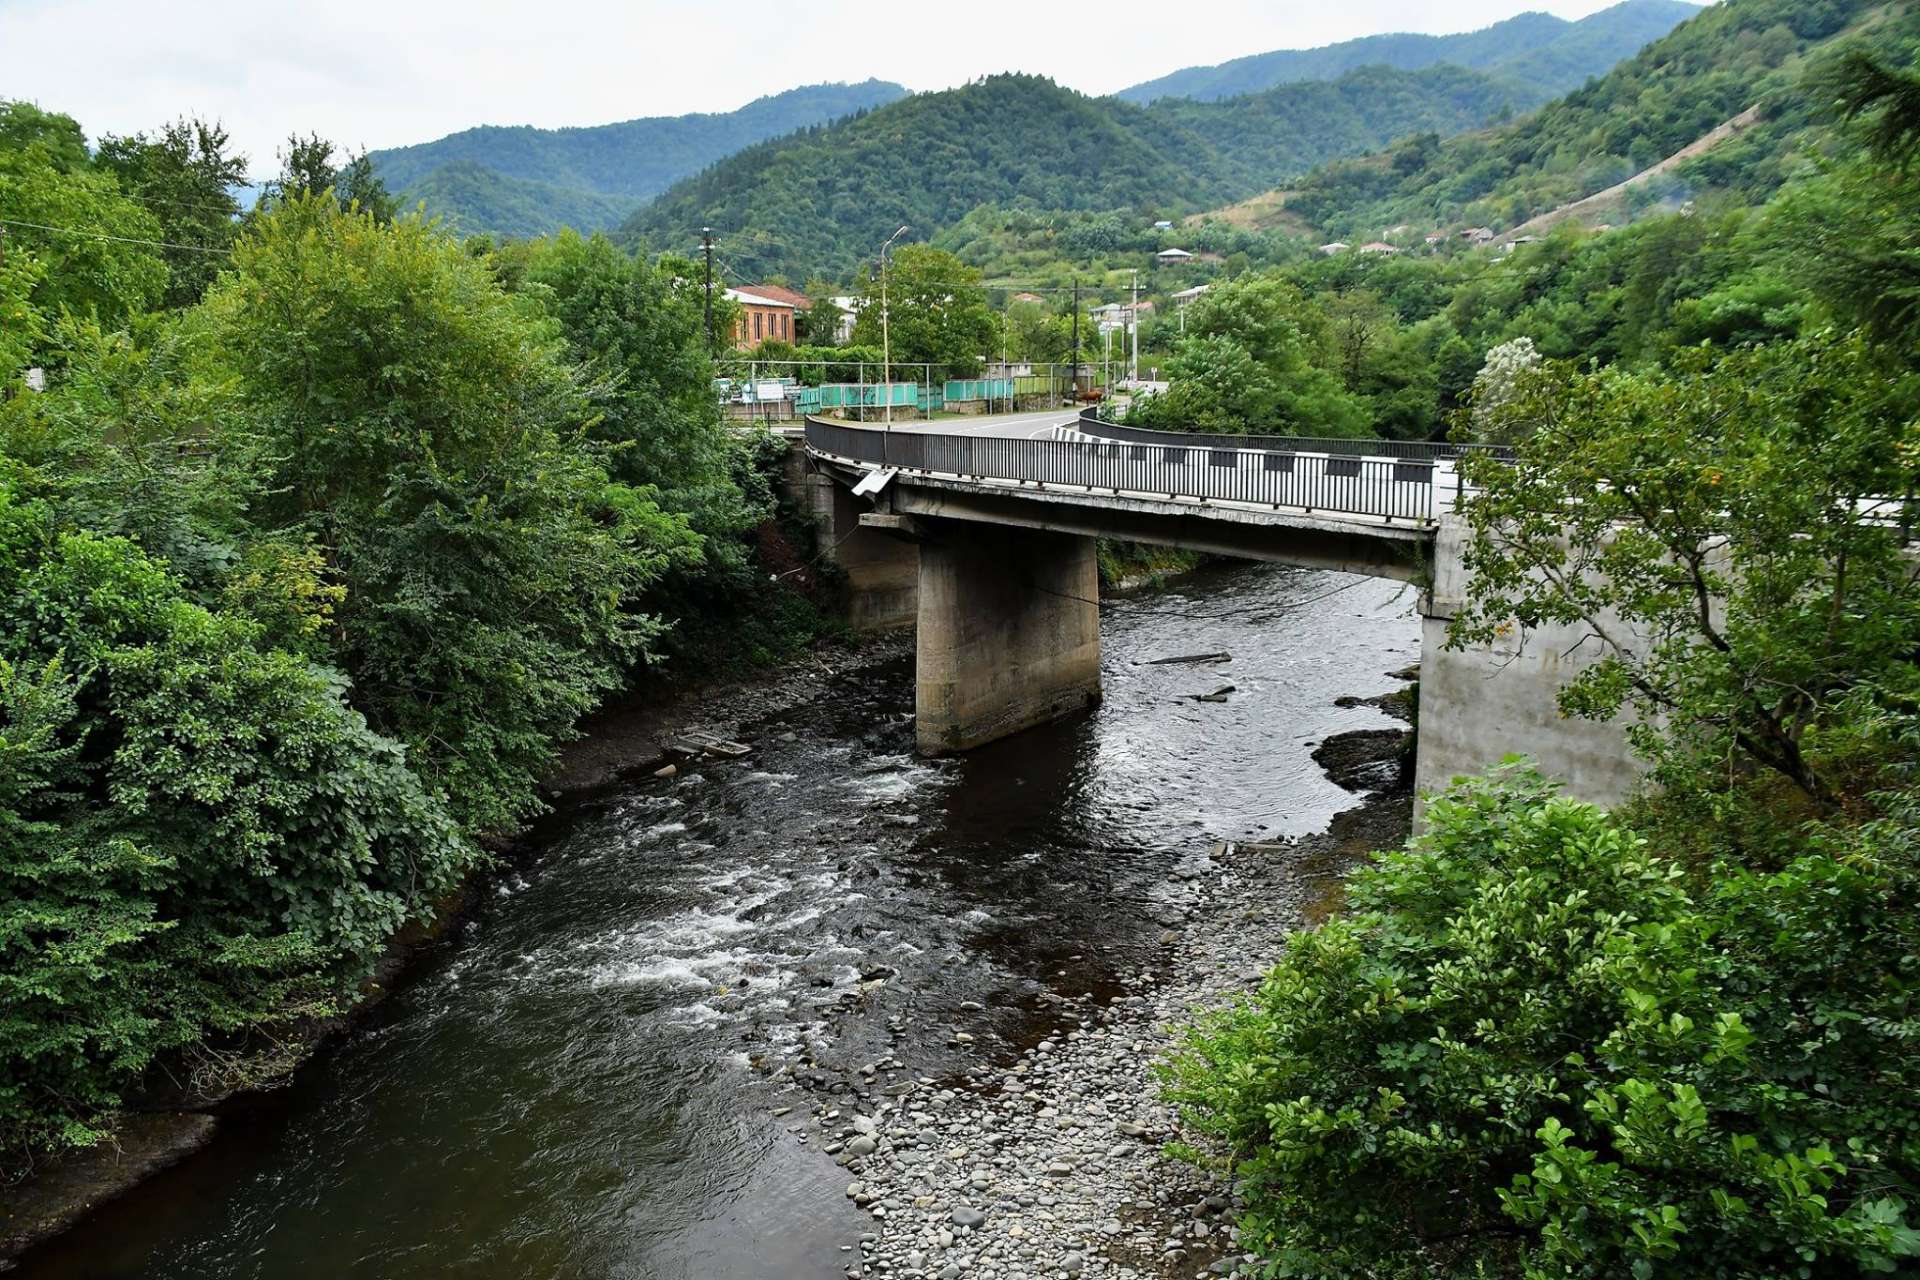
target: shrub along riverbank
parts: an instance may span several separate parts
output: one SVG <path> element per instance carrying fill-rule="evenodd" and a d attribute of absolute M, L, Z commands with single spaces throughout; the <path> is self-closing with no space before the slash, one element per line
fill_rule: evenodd
<path fill-rule="evenodd" d="M 1479 421 L 1516 443 L 1514 458 L 1463 462 L 1470 587 L 1452 637 L 1465 644 L 1507 643 L 1539 623 L 1582 628 L 1599 656 L 1561 691 L 1562 714 L 1608 718 L 1627 710 L 1657 789 L 1612 816 L 1562 797 L 1523 767 L 1430 800 L 1425 834 L 1349 880 L 1345 915 L 1294 937 L 1256 995 L 1195 1025 L 1166 1082 L 1196 1139 L 1188 1155 L 1230 1171 L 1246 1200 L 1240 1240 L 1270 1276 L 1832 1277 L 1914 1273 L 1920 1262 L 1920 577 L 1910 509 L 1920 465 L 1912 253 L 1875 261 L 1887 287 L 1867 295 L 1837 282 L 1818 328 L 1726 351 L 1707 344 L 1644 370 L 1545 365 L 1515 375 Z M 1847 180 L 1913 223 L 1913 178 L 1899 163 L 1920 143 L 1920 79 L 1863 64 L 1841 97 L 1872 118 L 1879 159 Z"/>
<path fill-rule="evenodd" d="M 572 234 L 498 249 L 336 194 L 366 176 L 325 166 L 287 174 L 255 213 L 163 226 L 184 188 L 206 201 L 226 199 L 217 130 L 148 145 L 145 167 L 118 173 L 88 153 L 72 120 L 0 104 L 0 216 L 123 235 L 11 237 L 0 270 L 0 904 L 0 1155 L 10 1171 L 103 1140 L 126 1102 L 217 1091 L 252 1074 L 280 1036 L 345 1008 L 386 943 L 484 862 L 479 837 L 512 831 L 542 809 L 536 784 L 583 714 L 630 685 L 768 663 L 827 625 L 804 597 L 769 584 L 756 549 L 779 542 L 767 455 L 722 424 L 712 397 L 697 287 L 675 259 L 652 265 Z"/>

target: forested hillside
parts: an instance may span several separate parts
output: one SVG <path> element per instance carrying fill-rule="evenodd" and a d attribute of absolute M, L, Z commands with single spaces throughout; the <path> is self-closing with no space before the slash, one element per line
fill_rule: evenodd
<path fill-rule="evenodd" d="M 430 214 L 443 217 L 463 232 L 522 237 L 543 235 L 562 227 L 592 229 L 616 226 L 632 211 L 631 200 L 540 181 L 507 177 L 477 161 L 453 161 L 430 171 L 404 190 L 403 199 L 409 207 L 422 202 Z"/>
<path fill-rule="evenodd" d="M 733 112 L 636 119 L 608 125 L 558 129 L 482 126 L 426 143 L 371 153 L 377 174 L 409 204 L 425 199 L 431 212 L 446 216 L 465 230 L 534 235 L 568 225 L 583 229 L 611 226 L 632 209 L 677 180 L 753 143 L 876 107 L 903 97 L 906 91 L 896 84 L 871 78 L 858 84 L 816 84 L 761 98 Z"/>
<path fill-rule="evenodd" d="M 1723 0 L 1597 80 L 1521 121 L 1448 140 L 1430 135 L 1412 137 L 1384 154 L 1329 165 L 1293 187 L 1286 206 L 1330 237 L 1364 239 L 1393 224 L 1482 223 L 1500 229 L 1607 188 L 1671 155 L 1745 110 L 1759 108 L 1760 125 L 1679 170 L 1670 193 L 1686 185 L 1726 191 L 1747 202 L 1762 199 L 1802 160 L 1799 144 L 1819 104 L 1804 89 L 1801 76 L 1809 54 L 1857 29 L 1873 29 L 1875 44 L 1902 40 L 1913 20 L 1908 6 L 1861 0 Z"/>
<path fill-rule="evenodd" d="M 1661 36 L 1699 11 L 1698 6 L 1673 0 L 1628 0 L 1574 23 L 1543 12 L 1523 13 L 1479 30 L 1449 35 L 1399 33 L 1370 36 L 1313 49 L 1276 51 L 1240 58 L 1213 66 L 1191 67 L 1124 89 L 1114 96 L 1143 104 L 1167 97 L 1211 101 L 1262 91 L 1283 83 L 1335 79 L 1361 67 L 1384 66 L 1408 71 L 1443 64 L 1493 73 L 1540 96 L 1541 100 L 1572 89 Z"/>
<path fill-rule="evenodd" d="M 626 222 L 624 234 L 660 245 L 678 244 L 704 224 L 732 238 L 731 253 L 746 271 L 798 274 L 850 271 L 900 224 L 929 237 L 983 204 L 1077 211 L 1142 210 L 1191 211 L 1257 191 L 1330 157 L 1374 148 L 1411 130 L 1452 133 L 1535 104 L 1524 91 L 1473 72 L 1442 66 L 1414 73 L 1373 67 L 1329 83 L 1291 85 L 1221 103 L 1163 102 L 1149 108 L 1081 95 L 1042 78 L 1007 74 L 942 93 L 919 95 L 853 119 L 748 149 L 673 187 Z"/>

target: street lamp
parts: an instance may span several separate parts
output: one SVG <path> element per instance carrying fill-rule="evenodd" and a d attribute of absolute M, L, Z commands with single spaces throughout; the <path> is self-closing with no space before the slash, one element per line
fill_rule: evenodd
<path fill-rule="evenodd" d="M 887 266 L 889 250 L 894 241 L 909 231 L 909 226 L 901 225 L 882 245 L 880 255 L 880 269 L 882 292 L 883 364 L 883 396 L 885 401 L 884 430 L 890 431 L 892 399 L 890 371 L 890 339 L 887 288 Z"/>

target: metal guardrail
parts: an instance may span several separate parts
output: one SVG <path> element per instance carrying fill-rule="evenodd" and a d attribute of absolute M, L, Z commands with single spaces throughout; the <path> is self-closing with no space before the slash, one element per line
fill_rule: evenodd
<path fill-rule="evenodd" d="M 1434 462 L 1196 445 L 940 434 L 918 429 L 888 430 L 809 417 L 804 432 L 811 451 L 870 465 L 967 479 L 1015 481 L 1145 497 L 1199 499 L 1282 509 L 1360 515 L 1425 524 L 1434 520 Z"/>
<path fill-rule="evenodd" d="M 1292 436 L 1242 435 L 1161 431 L 1109 423 L 1099 418 L 1095 409 L 1082 410 L 1076 427 L 1082 433 L 1125 442 L 1170 445 L 1192 444 L 1214 447 L 1417 460 L 1450 460 L 1477 453 L 1509 458 L 1512 452 L 1507 446 L 1442 442 L 1392 441 L 1377 439 L 1342 439 Z"/>

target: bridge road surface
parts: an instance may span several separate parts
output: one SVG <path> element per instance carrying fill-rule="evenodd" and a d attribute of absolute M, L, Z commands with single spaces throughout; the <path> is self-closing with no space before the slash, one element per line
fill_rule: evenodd
<path fill-rule="evenodd" d="M 1073 426 L 1078 420 L 1078 409 L 1021 412 L 1010 414 L 952 417 L 933 421 L 896 419 L 891 425 L 891 431 L 918 434 L 981 436 L 1007 438 L 1050 438 L 1056 428 Z M 867 427 L 886 426 L 882 420 L 868 419 L 858 424 Z"/>

